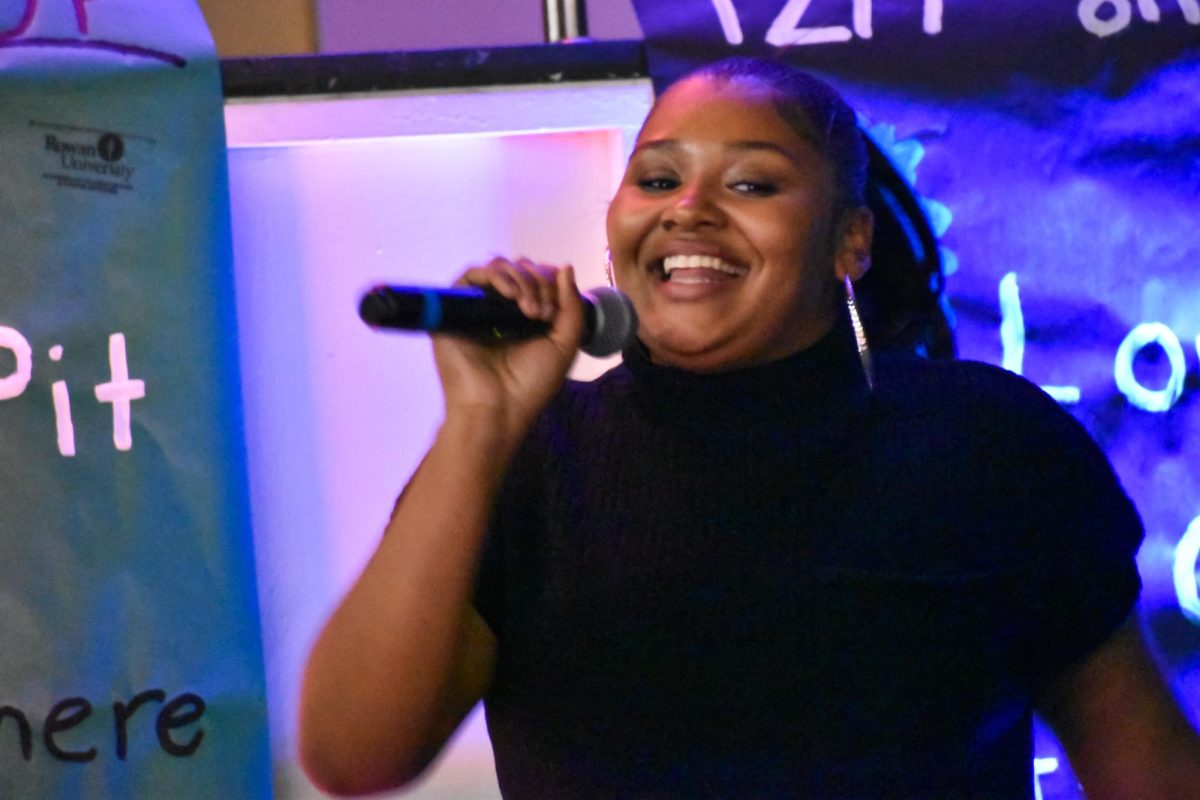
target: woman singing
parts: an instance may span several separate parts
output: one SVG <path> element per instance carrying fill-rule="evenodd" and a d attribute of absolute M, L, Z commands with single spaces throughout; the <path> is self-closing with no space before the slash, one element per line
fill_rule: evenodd
<path fill-rule="evenodd" d="M 376 553 L 321 634 L 308 663 L 301 705 L 301 759 L 316 783 L 338 794 L 368 793 L 402 785 L 420 775 L 477 700 L 483 700 L 505 798 L 1032 798 L 1031 713 L 1051 722 L 1090 798 L 1200 798 L 1200 745 L 1149 656 L 1133 617 L 1140 586 L 1134 558 L 1142 536 L 1140 520 L 1098 447 L 1056 403 L 1018 376 L 984 364 L 872 353 L 857 314 L 853 285 L 869 270 L 874 220 L 865 206 L 866 149 L 852 110 L 826 84 L 777 63 L 739 59 L 707 66 L 672 85 L 650 112 L 606 218 L 613 276 L 636 307 L 640 327 L 621 364 L 591 384 L 565 380 L 580 343 L 583 314 L 571 269 L 500 259 L 466 271 L 459 283 L 493 288 L 552 329 L 537 339 L 491 345 L 434 337 L 446 415 L 434 443 L 400 498 Z"/>

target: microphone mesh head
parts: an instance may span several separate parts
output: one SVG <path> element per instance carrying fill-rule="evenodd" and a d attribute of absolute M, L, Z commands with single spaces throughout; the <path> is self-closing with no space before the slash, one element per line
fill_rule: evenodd
<path fill-rule="evenodd" d="M 620 292 L 612 288 L 599 287 L 586 293 L 586 297 L 591 303 L 594 311 L 595 323 L 585 334 L 581 349 L 587 354 L 598 357 L 605 357 L 619 352 L 634 339 L 637 328 L 637 319 L 635 310 L 630 300 Z"/>

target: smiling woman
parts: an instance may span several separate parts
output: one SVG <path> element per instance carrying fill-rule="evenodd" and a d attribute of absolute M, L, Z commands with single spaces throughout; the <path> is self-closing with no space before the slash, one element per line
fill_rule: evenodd
<path fill-rule="evenodd" d="M 644 126 L 621 185 L 608 211 L 608 235 L 618 286 L 631 296 L 639 312 L 639 337 L 654 361 L 705 372 L 769 362 L 802 350 L 821 338 L 834 324 L 843 279 L 860 277 L 868 267 L 871 239 L 871 215 L 847 195 L 833 163 L 824 155 L 828 144 L 786 122 L 776 110 L 775 92 L 757 83 L 702 73 L 676 84 L 659 100 Z M 830 133 L 839 117 L 864 155 L 851 110 L 831 107 Z"/>
<path fill-rule="evenodd" d="M 465 272 L 460 283 L 492 288 L 550 329 L 533 340 L 487 344 L 436 336 L 435 353 L 445 398 L 445 421 L 420 468 L 402 493 L 376 553 L 321 635 L 308 663 L 301 707 L 301 756 L 315 781 L 342 794 L 376 791 L 415 780 L 478 698 L 485 704 L 501 790 L 506 798 L 882 797 L 1031 798 L 1031 717 L 1036 707 L 1053 723 L 1091 797 L 1188 798 L 1200 784 L 1200 751 L 1129 618 L 1138 597 L 1139 518 L 1102 455 L 1077 423 L 1034 385 L 988 365 L 891 355 L 868 361 L 851 288 L 871 267 L 873 225 L 863 181 L 868 157 L 851 111 L 832 90 L 808 76 L 766 62 L 737 60 L 708 67 L 683 79 L 659 98 L 643 129 L 606 219 L 615 277 L 636 307 L 641 325 L 621 364 L 591 384 L 564 380 L 580 341 L 584 315 L 571 270 L 499 258 Z"/>

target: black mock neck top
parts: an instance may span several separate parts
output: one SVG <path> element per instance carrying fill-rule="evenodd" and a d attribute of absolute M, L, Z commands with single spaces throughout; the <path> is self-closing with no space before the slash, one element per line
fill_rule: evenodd
<path fill-rule="evenodd" d="M 762 367 L 703 375 L 655 365 L 636 344 L 620 365 L 592 383 L 568 383 L 542 416 L 507 476 L 481 565 L 475 604 L 499 638 L 498 663 L 485 709 L 505 798 L 1031 797 L 1031 696 L 1037 685 L 1102 642 L 1129 613 L 1140 587 L 1133 558 L 1141 537 L 1140 523 L 1102 454 L 1079 425 L 1033 385 L 1003 370 L 981 364 L 880 358 L 873 391 L 868 391 L 848 325 L 841 324 L 815 346 Z"/>

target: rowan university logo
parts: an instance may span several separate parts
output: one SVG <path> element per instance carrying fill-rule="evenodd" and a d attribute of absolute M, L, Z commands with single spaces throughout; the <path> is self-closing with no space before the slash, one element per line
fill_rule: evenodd
<path fill-rule="evenodd" d="M 152 138 L 133 134 L 32 120 L 29 125 L 40 132 L 39 144 L 44 157 L 42 178 L 62 188 L 80 189 L 114 195 L 135 189 L 138 156 L 156 144 Z"/>

